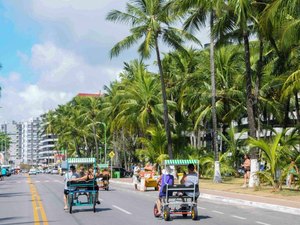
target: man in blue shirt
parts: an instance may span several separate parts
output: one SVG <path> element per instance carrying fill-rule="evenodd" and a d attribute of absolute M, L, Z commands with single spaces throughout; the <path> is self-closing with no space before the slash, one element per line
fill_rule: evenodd
<path fill-rule="evenodd" d="M 2 176 L 6 176 L 7 174 L 7 169 L 3 167 L 1 170 Z"/>
<path fill-rule="evenodd" d="M 174 177 L 175 176 L 171 175 L 172 171 L 169 166 L 166 166 L 166 167 L 163 171 L 161 176 L 158 181 L 160 184 L 159 194 L 159 198 L 156 202 L 157 208 L 157 215 L 158 217 L 161 213 L 161 205 L 162 197 L 163 199 L 166 195 L 166 192 L 164 187 L 167 185 L 174 185 Z"/>

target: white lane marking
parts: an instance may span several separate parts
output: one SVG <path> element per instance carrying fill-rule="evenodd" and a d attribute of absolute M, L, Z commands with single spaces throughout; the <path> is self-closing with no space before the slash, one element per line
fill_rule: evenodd
<path fill-rule="evenodd" d="M 206 208 L 202 207 L 198 207 L 200 206 L 196 207 L 203 210 L 206 210 Z"/>
<path fill-rule="evenodd" d="M 270 225 L 270 224 L 258 221 L 256 221 L 257 224 L 266 225 Z"/>
<path fill-rule="evenodd" d="M 212 212 L 220 214 L 224 214 L 224 213 L 219 211 L 213 210 Z"/>
<path fill-rule="evenodd" d="M 234 215 L 231 215 L 232 217 L 243 220 L 247 220 L 245 219 L 247 218 L 238 216 Z"/>
<path fill-rule="evenodd" d="M 34 182 L 38 183 L 40 182 L 42 182 L 38 180 Z"/>
<path fill-rule="evenodd" d="M 46 183 L 50 181 L 48 180 L 43 181 L 46 182 Z"/>
<path fill-rule="evenodd" d="M 127 214 L 131 215 L 133 213 L 131 213 L 126 210 L 119 207 L 115 205 L 112 205 L 112 206 L 121 211 Z"/>

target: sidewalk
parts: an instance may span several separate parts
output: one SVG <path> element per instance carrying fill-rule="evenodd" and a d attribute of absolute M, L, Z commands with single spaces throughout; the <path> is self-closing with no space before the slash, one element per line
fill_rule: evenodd
<path fill-rule="evenodd" d="M 200 179 L 200 186 L 201 198 L 227 203 L 234 204 L 250 206 L 260 208 L 268 209 L 291 214 L 300 215 L 300 191 L 290 191 L 274 192 L 269 188 L 262 188 L 262 190 L 256 191 L 254 189 L 248 188 L 245 189 L 240 187 L 239 179 L 232 182 L 226 182 L 219 184 L 215 184 L 210 180 L 206 180 Z M 118 179 L 115 178 L 111 179 L 111 183 L 117 183 L 127 185 L 132 185 L 132 178 L 120 178 Z"/>

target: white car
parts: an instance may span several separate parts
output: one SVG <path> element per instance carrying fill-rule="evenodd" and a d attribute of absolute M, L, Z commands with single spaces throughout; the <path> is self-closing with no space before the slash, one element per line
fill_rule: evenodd
<path fill-rule="evenodd" d="M 28 174 L 31 175 L 37 175 L 37 173 L 36 169 L 32 169 L 34 168 L 30 169 Z"/>
<path fill-rule="evenodd" d="M 52 169 L 51 174 L 59 174 L 58 169 Z"/>

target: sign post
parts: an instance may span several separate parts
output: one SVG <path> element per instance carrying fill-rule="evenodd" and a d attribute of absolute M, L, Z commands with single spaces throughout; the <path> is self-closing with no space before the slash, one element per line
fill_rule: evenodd
<path fill-rule="evenodd" d="M 112 167 L 113 158 L 115 155 L 115 154 L 112 150 L 109 154 L 109 155 L 111 159 L 111 178 L 113 178 Z"/>

